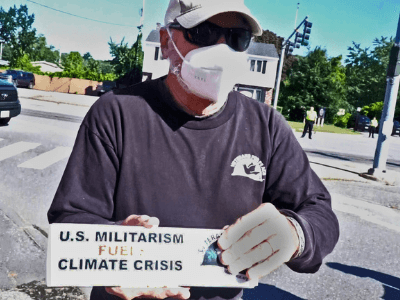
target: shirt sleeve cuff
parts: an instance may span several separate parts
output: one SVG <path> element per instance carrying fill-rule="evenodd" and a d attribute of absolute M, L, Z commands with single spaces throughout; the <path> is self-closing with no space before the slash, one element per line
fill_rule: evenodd
<path fill-rule="evenodd" d="M 305 246 L 305 238 L 304 233 L 298 221 L 291 217 L 286 216 L 287 219 L 291 222 L 295 229 L 299 240 L 299 245 L 298 249 L 294 254 L 292 257 L 292 260 L 297 258 L 298 257 L 303 253 Z"/>

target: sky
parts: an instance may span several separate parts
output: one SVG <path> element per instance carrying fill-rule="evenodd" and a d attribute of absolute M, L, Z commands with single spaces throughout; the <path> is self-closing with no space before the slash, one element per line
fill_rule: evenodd
<path fill-rule="evenodd" d="M 399 21 L 400 7 L 400 0 L 249 0 L 245 0 L 245 4 L 249 7 L 254 16 L 259 20 L 263 29 L 267 29 L 286 39 L 294 30 L 296 14 L 298 5 L 297 25 L 308 15 L 308 21 L 313 23 L 310 39 L 311 50 L 318 46 L 326 49 L 329 57 L 335 57 L 341 55 L 345 59 L 352 42 L 360 43 L 362 47 L 372 47 L 374 38 L 395 36 Z M 52 8 L 83 17 L 79 18 L 44 7 L 26 0 L 1 0 L 1 5 L 6 12 L 12 6 L 27 5 L 29 14 L 35 14 L 35 21 L 33 26 L 37 29 L 37 33 L 45 36 L 48 44 L 65 53 L 72 51 L 79 51 L 82 55 L 88 52 L 96 59 L 101 60 L 111 59 L 108 42 L 112 39 L 115 43 L 120 43 L 124 37 L 130 47 L 136 40 L 138 32 L 137 27 L 140 23 L 140 10 L 143 4 L 143 0 L 99 0 L 95 1 L 83 0 L 56 1 L 52 0 L 35 0 L 35 2 Z M 151 30 L 155 29 L 157 21 L 163 24 L 164 16 L 169 0 L 145 0 L 143 34 L 145 39 Z M 295 50 L 292 54 L 305 55 L 308 51 L 305 46 Z M 83 18 L 93 19 L 101 22 L 87 20 Z M 106 24 L 102 22 L 114 23 L 119 25 Z"/>

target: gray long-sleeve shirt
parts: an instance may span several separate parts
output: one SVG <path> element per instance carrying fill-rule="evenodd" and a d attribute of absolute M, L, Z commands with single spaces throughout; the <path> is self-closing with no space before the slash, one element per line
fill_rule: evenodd
<path fill-rule="evenodd" d="M 237 92 L 232 92 L 223 110 L 216 115 L 203 119 L 193 118 L 177 108 L 164 82 L 165 78 L 156 80 L 139 84 L 126 89 L 107 93 L 93 105 L 84 120 L 78 133 L 74 148 L 48 214 L 49 222 L 111 224 L 120 221 L 133 214 L 154 216 L 160 218 L 160 226 L 176 227 L 213 228 L 219 229 L 255 209 L 263 202 L 270 202 L 285 215 L 295 218 L 302 227 L 305 237 L 305 250 L 300 257 L 286 264 L 296 272 L 317 272 L 323 258 L 333 250 L 339 235 L 338 221 L 331 208 L 330 195 L 320 180 L 311 169 L 307 158 L 284 118 L 271 107 L 248 98 Z M 216 289 L 192 288 L 192 299 L 199 299 L 201 295 L 215 296 L 219 299 L 235 299 L 241 296 L 241 289 Z M 99 289 L 95 291 L 112 300 L 105 291 Z"/>

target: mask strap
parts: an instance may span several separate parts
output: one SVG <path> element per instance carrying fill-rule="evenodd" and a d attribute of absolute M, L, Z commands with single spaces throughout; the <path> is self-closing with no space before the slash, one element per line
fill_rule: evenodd
<path fill-rule="evenodd" d="M 166 26 L 166 29 L 167 31 L 171 41 L 176 51 L 183 61 L 187 61 L 186 60 L 178 49 L 176 45 L 173 40 L 169 27 L 170 26 Z"/>

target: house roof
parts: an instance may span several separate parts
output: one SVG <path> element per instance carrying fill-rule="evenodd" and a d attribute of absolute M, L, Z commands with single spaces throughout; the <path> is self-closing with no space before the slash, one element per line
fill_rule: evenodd
<path fill-rule="evenodd" d="M 146 40 L 148 42 L 154 42 L 159 43 L 160 41 L 160 34 L 159 30 L 152 30 L 148 36 Z"/>
<path fill-rule="evenodd" d="M 264 56 L 268 57 L 279 58 L 279 56 L 276 49 L 274 45 L 272 44 L 259 43 L 251 41 L 250 45 L 247 51 L 246 51 L 249 55 Z M 159 43 L 160 41 L 160 34 L 159 30 L 152 30 L 148 36 L 146 40 L 146 42 L 150 42 Z"/>
<path fill-rule="evenodd" d="M 247 51 L 246 52 L 250 55 L 265 56 L 270 57 L 279 58 L 275 45 L 271 44 L 260 43 L 254 42 L 252 41 Z"/>

